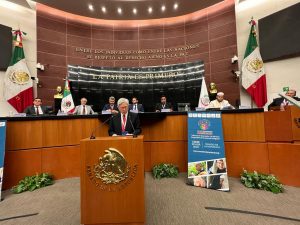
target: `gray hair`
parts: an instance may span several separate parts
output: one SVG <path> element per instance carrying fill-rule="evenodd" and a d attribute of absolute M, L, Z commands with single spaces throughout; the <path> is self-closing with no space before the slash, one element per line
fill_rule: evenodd
<path fill-rule="evenodd" d="M 122 103 L 127 103 L 125 104 L 129 105 L 129 100 L 125 98 L 120 98 L 117 102 L 117 106 L 119 107 Z"/>
<path fill-rule="evenodd" d="M 116 97 L 113 96 L 109 97 L 109 100 L 115 100 L 115 98 Z"/>

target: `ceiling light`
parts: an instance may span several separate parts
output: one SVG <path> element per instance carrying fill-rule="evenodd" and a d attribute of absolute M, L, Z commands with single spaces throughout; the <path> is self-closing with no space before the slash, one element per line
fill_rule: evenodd
<path fill-rule="evenodd" d="M 149 7 L 148 10 L 149 13 L 152 13 L 153 10 L 152 7 Z"/>
<path fill-rule="evenodd" d="M 120 15 L 122 13 L 122 9 L 120 8 L 118 8 L 117 11 Z"/>
<path fill-rule="evenodd" d="M 178 4 L 176 2 L 174 5 L 174 6 L 175 11 L 178 7 Z"/>
<path fill-rule="evenodd" d="M 134 15 L 135 14 L 137 14 L 137 9 L 135 7 L 133 10 Z"/>
<path fill-rule="evenodd" d="M 103 6 L 101 9 L 103 13 L 106 13 L 106 8 Z"/>
<path fill-rule="evenodd" d="M 93 11 L 94 9 L 93 5 L 89 4 L 88 7 L 90 11 Z"/>
<path fill-rule="evenodd" d="M 165 5 L 164 4 L 161 8 L 162 11 L 165 11 L 166 9 Z"/>

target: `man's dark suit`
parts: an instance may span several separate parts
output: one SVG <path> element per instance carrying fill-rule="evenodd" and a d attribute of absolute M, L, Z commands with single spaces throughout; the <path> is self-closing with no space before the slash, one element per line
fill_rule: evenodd
<path fill-rule="evenodd" d="M 141 112 L 144 112 L 144 109 L 142 104 L 137 104 L 137 110 Z M 133 110 L 134 108 L 134 104 L 130 104 L 129 106 L 129 110 Z"/>
<path fill-rule="evenodd" d="M 162 103 L 157 103 L 155 107 L 155 111 L 156 110 L 162 111 L 160 110 L 164 108 L 163 107 Z M 171 103 L 168 103 L 168 101 L 165 105 L 164 109 L 172 109 L 172 107 Z"/>
<path fill-rule="evenodd" d="M 110 104 L 105 104 L 102 110 L 102 111 L 111 110 L 111 108 Z M 114 104 L 113 109 L 113 110 L 117 110 L 118 112 L 118 108 L 116 104 Z"/>
<path fill-rule="evenodd" d="M 139 117 L 137 113 L 134 113 L 128 112 L 127 120 L 125 130 L 126 131 L 130 134 L 132 134 L 137 135 L 141 133 L 140 122 Z M 122 135 L 121 115 L 121 114 L 122 113 L 119 113 L 113 117 L 110 121 L 108 133 L 109 133 L 109 136 L 112 136 L 113 134 Z M 133 129 L 134 126 L 134 131 Z M 132 123 L 132 125 L 130 124 Z M 130 122 L 131 120 L 131 123 Z"/>
<path fill-rule="evenodd" d="M 268 106 L 268 110 L 270 110 L 271 106 L 272 107 L 280 106 L 281 104 L 284 100 L 284 98 L 282 97 L 278 98 L 273 99 L 273 102 Z M 300 98 L 296 97 L 292 97 L 297 101 L 300 101 Z"/>
<path fill-rule="evenodd" d="M 36 110 L 34 106 L 29 106 L 24 110 L 24 114 L 25 113 L 28 115 L 36 115 Z M 43 112 L 44 113 L 40 115 L 50 114 L 48 113 L 50 113 L 49 109 L 45 106 L 40 106 L 40 108 Z"/>

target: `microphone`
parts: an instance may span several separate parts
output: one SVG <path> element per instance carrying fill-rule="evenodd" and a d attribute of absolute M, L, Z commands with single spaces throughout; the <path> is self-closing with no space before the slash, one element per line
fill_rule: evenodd
<path fill-rule="evenodd" d="M 136 138 L 138 136 L 135 132 L 135 129 L 132 123 L 131 118 L 128 112 L 129 121 L 133 130 L 133 138 Z"/>
<path fill-rule="evenodd" d="M 105 124 L 109 121 L 115 116 L 113 115 L 112 115 L 109 117 L 97 127 L 93 130 L 91 134 L 90 139 L 95 139 L 94 133 L 99 129 Z"/>

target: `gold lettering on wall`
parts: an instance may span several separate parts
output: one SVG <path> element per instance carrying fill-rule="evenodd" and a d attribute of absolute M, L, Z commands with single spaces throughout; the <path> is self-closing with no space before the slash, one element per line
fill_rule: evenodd
<path fill-rule="evenodd" d="M 173 58 L 184 57 L 188 55 L 188 51 L 194 49 L 199 48 L 199 42 L 194 44 L 174 47 L 168 48 L 152 49 L 130 50 L 123 50 L 101 49 L 97 49 L 78 47 L 74 48 L 76 53 L 86 53 L 85 57 L 88 59 L 103 60 L 139 60 L 156 59 Z"/>

